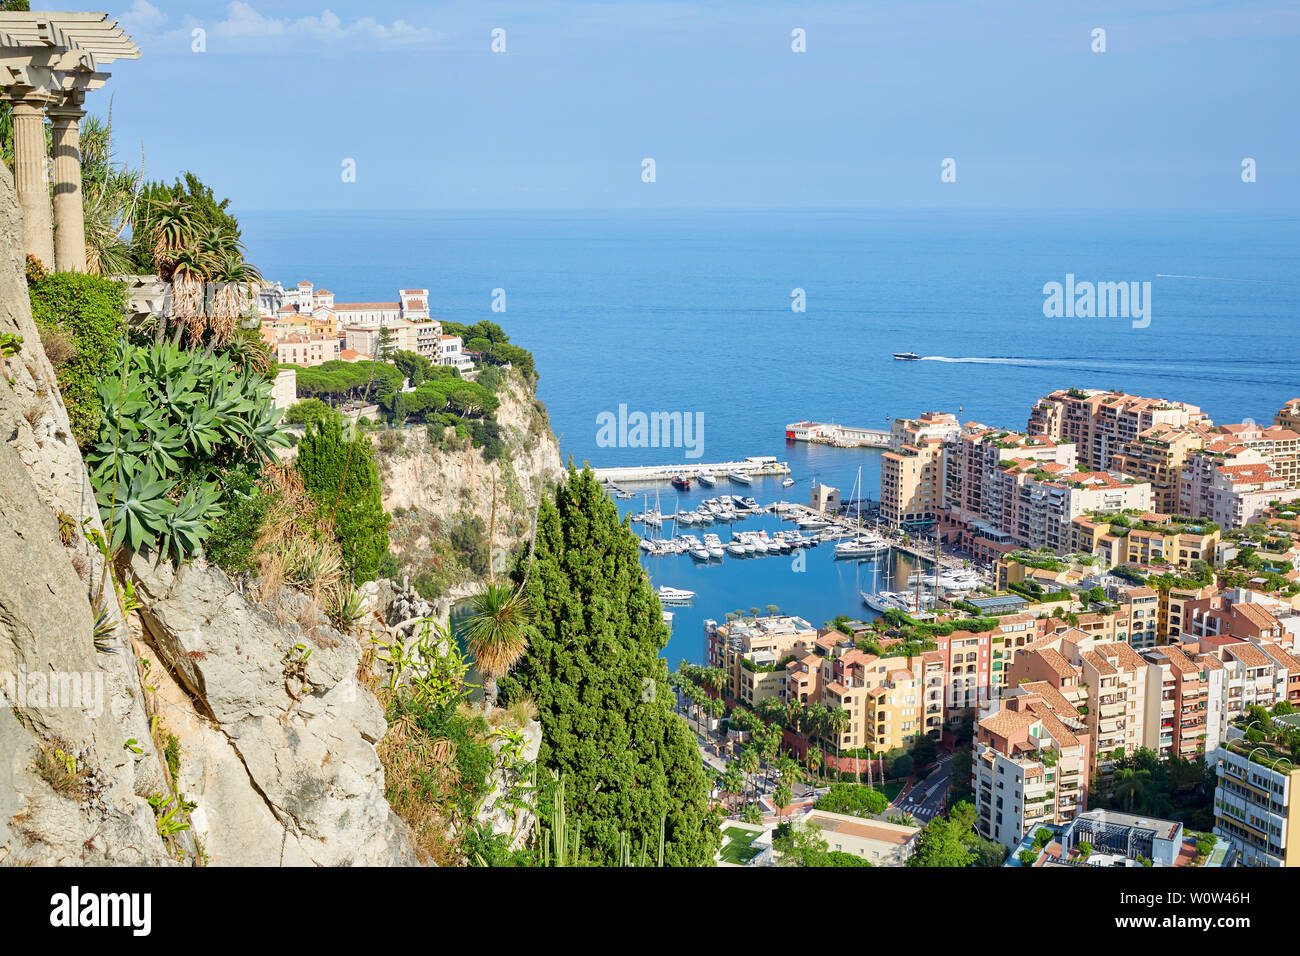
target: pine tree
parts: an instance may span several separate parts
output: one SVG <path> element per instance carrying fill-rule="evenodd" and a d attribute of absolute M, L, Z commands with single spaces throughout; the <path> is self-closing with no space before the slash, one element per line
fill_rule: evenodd
<path fill-rule="evenodd" d="M 380 481 L 370 441 L 365 436 L 356 436 L 350 441 L 344 440 L 340 417 L 331 416 L 311 426 L 298 446 L 297 466 L 303 478 L 304 486 L 319 505 L 322 518 L 328 520 L 332 517 L 334 530 L 339 540 L 344 559 L 358 583 L 375 579 L 381 559 L 388 551 L 390 517 L 383 511 Z"/>
<path fill-rule="evenodd" d="M 665 863 L 677 866 L 709 866 L 720 843 L 718 817 L 707 807 L 709 787 L 695 739 L 682 717 L 672 712 L 667 666 L 659 655 L 669 639 L 661 608 L 640 564 L 638 542 L 588 468 L 576 473 L 571 463 L 568 479 L 540 507 L 533 564 L 525 555 L 515 569 L 515 581 L 525 581 L 537 631 L 514 675 L 535 704 L 544 731 L 539 762 L 564 775 L 569 791 L 569 815 L 581 820 L 582 842 L 595 863 L 616 863 L 621 833 L 627 833 L 634 847 L 658 842 L 660 822 L 665 820 Z"/>

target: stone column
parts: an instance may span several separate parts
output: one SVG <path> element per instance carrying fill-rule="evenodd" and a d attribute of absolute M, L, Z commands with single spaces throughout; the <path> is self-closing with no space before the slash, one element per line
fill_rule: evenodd
<path fill-rule="evenodd" d="M 79 123 L 86 113 L 80 107 L 85 96 L 79 90 L 65 94 L 61 103 L 48 107 L 53 129 L 54 177 L 53 204 L 53 232 L 55 261 L 59 271 L 86 272 L 85 227 L 83 205 Z"/>
<path fill-rule="evenodd" d="M 11 94 L 14 148 L 14 171 L 15 187 L 23 215 L 23 240 L 25 252 L 35 257 L 49 270 L 56 268 L 51 227 L 51 208 L 49 190 L 49 176 L 44 125 L 45 96 L 29 91 Z"/>

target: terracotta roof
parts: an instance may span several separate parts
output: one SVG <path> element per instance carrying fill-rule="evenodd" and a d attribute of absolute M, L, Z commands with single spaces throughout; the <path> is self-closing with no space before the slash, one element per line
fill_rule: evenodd
<path fill-rule="evenodd" d="M 1246 642 L 1226 646 L 1225 651 L 1249 668 L 1273 666 L 1273 661 L 1258 648 Z"/>

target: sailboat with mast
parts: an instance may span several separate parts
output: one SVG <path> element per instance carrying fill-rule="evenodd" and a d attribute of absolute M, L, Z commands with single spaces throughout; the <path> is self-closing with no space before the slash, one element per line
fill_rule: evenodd
<path fill-rule="evenodd" d="M 856 532 L 853 538 L 849 540 L 842 539 L 834 546 L 834 558 L 850 558 L 871 557 L 889 550 L 889 542 L 877 534 L 864 533 L 861 523 L 861 484 L 862 470 L 860 465 L 853 492 L 856 509 Z"/>

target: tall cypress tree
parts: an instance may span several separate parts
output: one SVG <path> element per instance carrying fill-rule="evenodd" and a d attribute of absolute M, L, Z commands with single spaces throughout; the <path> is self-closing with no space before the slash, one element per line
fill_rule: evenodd
<path fill-rule="evenodd" d="M 310 426 L 298 447 L 297 466 L 303 478 L 304 487 L 318 504 L 323 518 L 332 518 L 343 556 L 357 583 L 375 579 L 381 558 L 389 548 L 388 530 L 390 519 L 383 509 L 380 481 L 369 438 L 359 435 L 350 441 L 344 440 L 340 417 L 332 414 Z"/>
<path fill-rule="evenodd" d="M 565 776 L 569 819 L 580 819 L 583 847 L 594 863 L 614 864 L 621 834 L 626 832 L 634 846 L 649 845 L 651 858 L 657 852 L 660 824 L 664 820 L 666 864 L 681 866 L 710 866 L 720 841 L 717 816 L 707 808 L 709 786 L 695 739 L 682 718 L 671 711 L 667 665 L 659 655 L 669 639 L 659 604 L 640 565 L 638 542 L 588 468 L 576 473 L 571 463 L 568 479 L 540 506 L 534 559 L 525 588 L 537 631 L 514 675 L 536 705 L 544 735 L 539 761 Z M 515 581 L 525 578 L 526 556 L 516 567 Z"/>

